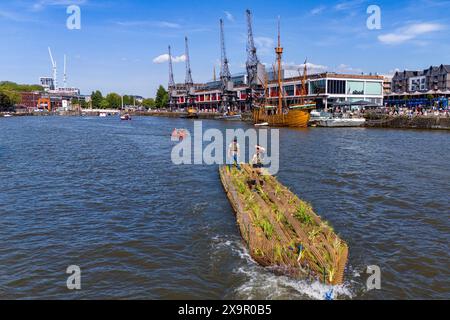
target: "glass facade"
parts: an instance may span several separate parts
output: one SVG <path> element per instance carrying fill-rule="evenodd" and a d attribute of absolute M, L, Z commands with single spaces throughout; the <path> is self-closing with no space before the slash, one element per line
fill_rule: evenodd
<path fill-rule="evenodd" d="M 366 82 L 365 90 L 365 94 L 368 95 L 381 95 L 382 93 L 382 84 L 377 82 Z"/>
<path fill-rule="evenodd" d="M 326 90 L 326 81 L 324 80 L 316 80 L 310 82 L 310 91 L 309 89 L 310 94 L 325 94 Z"/>
<path fill-rule="evenodd" d="M 327 90 L 329 94 L 340 94 L 344 95 L 345 93 L 345 86 L 346 84 L 344 80 L 328 80 L 328 86 Z"/>
<path fill-rule="evenodd" d="M 347 94 L 352 95 L 364 95 L 364 82 L 362 81 L 347 81 Z"/>

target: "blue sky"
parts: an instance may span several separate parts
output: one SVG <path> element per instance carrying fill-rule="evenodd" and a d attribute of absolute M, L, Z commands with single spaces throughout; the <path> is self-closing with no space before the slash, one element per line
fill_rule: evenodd
<path fill-rule="evenodd" d="M 284 60 L 288 69 L 296 70 L 306 58 L 317 71 L 327 71 L 388 74 L 397 69 L 422 69 L 431 65 L 450 64 L 450 1 L 428 0 L 404 1 L 300 1 L 296 0 L 260 1 L 225 1 L 177 0 L 167 1 L 139 0 L 115 1 L 93 0 L 17 0 L 0 2 L 0 80 L 9 80 L 21 83 L 37 83 L 40 76 L 51 76 L 51 66 L 46 47 L 51 46 L 59 67 L 59 81 L 62 74 L 63 54 L 68 55 L 68 85 L 81 88 L 84 94 L 95 90 L 142 95 L 148 97 L 154 96 L 157 86 L 168 82 L 168 67 L 164 56 L 170 43 L 173 49 L 175 78 L 176 82 L 183 82 L 185 73 L 183 59 L 185 34 L 189 37 L 191 62 L 194 82 L 204 82 L 212 79 L 214 65 L 218 74 L 220 54 L 218 19 L 225 19 L 226 42 L 232 73 L 244 72 L 246 33 L 245 8 L 253 11 L 254 30 L 260 61 L 273 64 L 277 15 L 281 16 L 283 45 L 285 49 Z M 81 30 L 66 29 L 67 7 L 73 3 L 81 7 Z M 369 16 L 366 11 L 369 5 L 378 5 L 381 9 L 381 30 L 369 30 L 365 24 Z"/>

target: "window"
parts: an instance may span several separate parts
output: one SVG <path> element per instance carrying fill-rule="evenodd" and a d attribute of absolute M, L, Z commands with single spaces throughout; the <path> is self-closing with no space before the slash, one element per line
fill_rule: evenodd
<path fill-rule="evenodd" d="M 288 96 L 294 96 L 295 94 L 295 86 L 293 85 L 287 85 L 289 86 L 284 86 L 285 95 Z"/>
<path fill-rule="evenodd" d="M 328 93 L 331 94 L 345 94 L 345 81 L 343 80 L 328 80 Z"/>
<path fill-rule="evenodd" d="M 316 80 L 310 82 L 310 90 L 309 90 L 311 94 L 324 94 L 325 92 L 325 88 L 326 84 L 325 80 Z"/>
<path fill-rule="evenodd" d="M 364 95 L 364 82 L 360 81 L 348 81 L 347 84 L 347 94 L 352 95 Z"/>
<path fill-rule="evenodd" d="M 382 93 L 382 87 L 381 83 L 375 82 L 366 82 L 365 90 L 365 94 L 368 95 L 381 95 Z"/>

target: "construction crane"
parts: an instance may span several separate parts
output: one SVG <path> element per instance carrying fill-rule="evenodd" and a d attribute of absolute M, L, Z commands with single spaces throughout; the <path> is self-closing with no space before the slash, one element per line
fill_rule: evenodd
<path fill-rule="evenodd" d="M 67 59 L 65 53 L 64 55 L 64 76 L 63 81 L 64 89 L 68 88 L 67 87 L 67 78 L 66 67 Z"/>
<path fill-rule="evenodd" d="M 226 50 L 224 31 L 224 24 L 222 19 L 220 19 L 220 31 L 221 53 L 221 68 L 220 72 L 221 88 L 221 103 L 222 107 L 226 110 L 231 110 L 234 105 L 237 98 L 237 93 L 233 89 L 233 84 L 230 70 L 229 66 L 229 62 L 227 57 Z"/>
<path fill-rule="evenodd" d="M 189 38 L 185 37 L 185 47 L 186 67 L 186 76 L 185 80 L 186 98 L 186 103 L 189 108 L 189 104 L 193 101 L 190 100 L 193 100 L 193 82 L 191 69 L 190 62 L 188 39 Z"/>
<path fill-rule="evenodd" d="M 173 107 L 176 106 L 176 101 L 175 103 L 173 95 L 175 88 L 175 84 L 173 72 L 173 66 L 171 50 L 171 46 L 169 44 L 168 48 L 169 60 L 169 81 L 168 85 L 169 97 L 169 104 L 171 111 Z"/>
<path fill-rule="evenodd" d="M 55 90 L 58 88 L 57 77 L 57 66 L 56 62 L 53 58 L 52 52 L 49 46 L 48 49 L 48 50 L 50 57 L 52 65 L 53 76 L 53 86 Z"/>

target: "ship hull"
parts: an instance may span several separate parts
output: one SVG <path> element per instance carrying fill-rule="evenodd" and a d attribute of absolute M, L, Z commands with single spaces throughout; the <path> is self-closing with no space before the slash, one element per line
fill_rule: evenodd
<path fill-rule="evenodd" d="M 263 109 L 258 109 L 253 111 L 253 117 L 255 124 L 262 123 L 267 123 L 271 126 L 276 127 L 289 127 L 306 128 L 310 119 L 310 110 L 301 110 L 291 109 L 285 114 L 279 114 L 269 115 Z"/>

